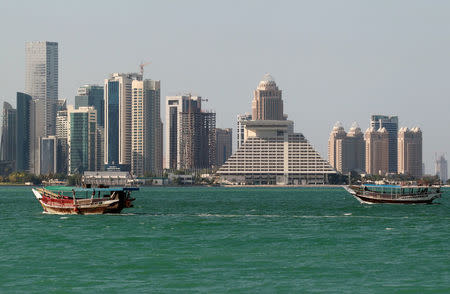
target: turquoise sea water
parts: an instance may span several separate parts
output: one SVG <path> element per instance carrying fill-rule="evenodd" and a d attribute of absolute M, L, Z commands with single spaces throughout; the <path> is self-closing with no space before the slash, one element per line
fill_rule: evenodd
<path fill-rule="evenodd" d="M 134 208 L 126 210 L 121 215 L 69 216 L 43 214 L 40 206 L 28 187 L 1 187 L 0 192 L 0 293 L 322 293 L 450 293 L 450 194 L 448 190 L 435 205 L 361 205 L 341 188 L 145 188 L 133 195 L 137 198 Z"/>

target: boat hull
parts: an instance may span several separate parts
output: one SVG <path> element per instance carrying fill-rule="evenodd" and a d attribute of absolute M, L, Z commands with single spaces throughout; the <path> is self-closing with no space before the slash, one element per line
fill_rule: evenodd
<path fill-rule="evenodd" d="M 366 195 L 358 191 L 358 189 L 353 189 L 347 186 L 344 186 L 345 189 L 357 199 L 360 203 L 365 204 L 380 204 L 384 203 L 389 204 L 430 204 L 436 199 L 441 197 L 441 193 L 433 193 L 422 195 L 401 195 L 393 197 L 393 196 L 388 194 L 386 195 Z"/>
<path fill-rule="evenodd" d="M 54 214 L 79 214 L 84 215 L 93 214 L 120 213 L 124 207 L 132 207 L 131 202 L 133 199 L 113 199 L 109 198 L 85 199 L 62 198 L 48 197 L 43 189 L 32 189 L 33 193 L 41 205 L 45 213 Z"/>

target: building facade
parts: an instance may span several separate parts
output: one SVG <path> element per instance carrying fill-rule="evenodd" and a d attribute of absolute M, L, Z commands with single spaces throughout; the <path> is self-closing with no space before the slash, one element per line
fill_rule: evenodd
<path fill-rule="evenodd" d="M 273 77 L 268 74 L 266 74 L 260 82 L 257 88 L 254 92 L 254 97 L 252 101 L 252 120 L 281 120 L 285 119 L 284 117 L 282 95 L 282 91 L 278 89 Z"/>
<path fill-rule="evenodd" d="M 40 141 L 40 163 L 41 161 L 40 168 L 40 174 L 44 175 L 53 174 L 57 173 L 57 140 L 56 136 L 50 136 L 46 137 L 42 137 Z"/>
<path fill-rule="evenodd" d="M 32 97 L 24 93 L 17 92 L 17 103 L 16 101 L 17 109 L 16 132 L 16 171 L 29 171 L 30 167 L 30 157 L 31 135 L 31 111 Z"/>
<path fill-rule="evenodd" d="M 69 174 L 81 174 L 85 171 L 96 171 L 97 143 L 97 122 L 96 111 L 94 107 L 81 107 L 75 110 L 73 106 L 68 106 L 68 123 L 69 127 L 68 136 L 68 170 Z"/>
<path fill-rule="evenodd" d="M 92 106 L 96 109 L 97 113 L 97 125 L 103 127 L 104 127 L 104 108 L 105 110 L 104 101 L 104 87 L 97 85 L 84 85 L 79 88 L 77 92 L 77 96 L 75 96 L 75 109 L 78 109 L 80 107 L 85 107 Z"/>
<path fill-rule="evenodd" d="M 318 153 L 302 134 L 293 132 L 293 122 L 286 120 L 258 120 L 254 121 L 247 121 L 245 129 L 245 142 L 226 162 L 219 170 L 218 173 L 224 181 L 242 183 L 253 185 L 278 184 L 282 185 L 315 184 L 322 184 L 328 182 L 328 175 L 336 173 L 333 169 Z"/>
<path fill-rule="evenodd" d="M 222 180 L 233 183 L 254 184 L 322 184 L 328 182 L 328 175 L 336 173 L 326 160 L 324 160 L 302 134 L 294 132 L 294 125 L 292 121 L 288 121 L 283 113 L 283 103 L 280 91 L 271 77 L 266 75 L 259 84 L 254 96 L 252 107 L 252 120 L 241 120 L 244 127 L 244 137 L 239 147 L 220 168 L 217 173 L 221 176 Z"/>
<path fill-rule="evenodd" d="M 247 113 L 245 114 L 237 115 L 237 148 L 236 150 L 240 148 L 244 142 L 244 131 L 245 127 L 244 122 L 251 120 L 252 120 L 252 115 Z"/>
<path fill-rule="evenodd" d="M 16 124 L 17 110 L 13 108 L 8 102 L 3 102 L 3 113 L 2 128 L 0 158 L 3 161 L 15 161 L 16 157 Z"/>
<path fill-rule="evenodd" d="M 156 175 L 162 173 L 162 145 L 161 130 L 162 124 L 160 114 L 160 81 L 146 80 L 142 81 L 132 81 L 132 143 L 131 170 L 134 175 L 141 176 L 145 174 L 151 174 Z"/>
<path fill-rule="evenodd" d="M 68 116 L 66 107 L 64 106 L 57 112 L 56 123 L 57 150 L 57 173 L 68 174 L 68 130 L 69 132 Z"/>
<path fill-rule="evenodd" d="M 377 130 L 373 127 L 369 127 L 371 128 L 367 129 L 364 136 L 366 149 L 365 155 L 366 161 L 366 173 L 376 175 L 384 175 L 389 172 L 389 135 L 386 129 L 382 127 L 382 128 Z"/>
<path fill-rule="evenodd" d="M 218 167 L 222 166 L 231 155 L 232 153 L 232 130 L 233 129 L 229 128 L 224 129 L 216 128 L 216 137 L 215 142 L 216 140 L 216 164 L 214 164 Z"/>
<path fill-rule="evenodd" d="M 410 175 L 416 178 L 421 178 L 423 174 L 422 173 L 422 134 L 421 129 L 417 127 L 410 129 L 404 127 L 399 130 L 398 135 L 398 173 Z"/>
<path fill-rule="evenodd" d="M 166 145 L 166 157 L 165 168 L 174 170 L 179 169 L 189 170 L 198 169 L 209 168 L 216 163 L 215 150 L 215 138 L 216 114 L 212 112 L 206 112 L 202 110 L 201 104 L 202 98 L 198 96 L 184 95 L 182 96 L 168 96 L 166 99 L 166 123 L 165 127 Z"/>
<path fill-rule="evenodd" d="M 142 75 L 135 73 L 113 73 L 110 78 L 105 80 L 104 89 L 105 116 L 104 145 L 105 164 L 110 165 L 131 166 L 132 110 L 132 84 L 133 80 L 142 81 Z"/>
<path fill-rule="evenodd" d="M 444 156 L 445 155 L 438 156 L 440 157 L 436 159 L 435 166 L 435 174 L 438 176 L 442 183 L 446 183 L 448 179 L 448 166 L 447 161 Z"/>
<path fill-rule="evenodd" d="M 397 164 L 398 156 L 398 135 L 399 125 L 398 116 L 375 115 L 371 115 L 370 127 L 373 127 L 376 131 L 384 127 L 389 135 L 389 173 L 397 173 L 398 163 Z"/>
<path fill-rule="evenodd" d="M 341 124 L 337 121 L 330 135 L 328 143 L 328 161 L 333 168 L 342 173 L 347 173 L 351 171 L 355 171 L 360 173 L 365 171 L 365 145 L 364 136 L 359 127 L 356 123 L 353 124 L 348 133 L 347 134 Z"/>
<path fill-rule="evenodd" d="M 43 101 L 44 105 L 43 115 L 44 123 L 44 128 L 43 132 L 44 136 L 55 135 L 56 121 L 55 123 L 58 94 L 58 43 L 54 42 L 40 41 L 35 42 L 27 42 L 25 50 L 26 54 L 25 90 L 27 94 L 31 95 L 33 99 L 39 99 Z"/>
<path fill-rule="evenodd" d="M 41 142 L 41 138 L 46 137 L 46 119 L 45 115 L 46 107 L 46 101 L 42 99 L 33 99 L 31 105 L 31 121 L 30 128 L 31 132 L 30 139 L 30 167 L 29 171 L 36 175 L 40 174 L 41 157 L 40 150 Z M 55 122 L 56 124 L 56 117 Z"/>

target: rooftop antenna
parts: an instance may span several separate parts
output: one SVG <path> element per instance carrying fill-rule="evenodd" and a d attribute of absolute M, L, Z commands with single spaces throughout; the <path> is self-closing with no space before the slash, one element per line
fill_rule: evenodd
<path fill-rule="evenodd" d="M 143 77 L 144 73 L 144 67 L 150 64 L 152 62 L 141 62 L 139 65 L 140 71 L 140 73 Z"/>

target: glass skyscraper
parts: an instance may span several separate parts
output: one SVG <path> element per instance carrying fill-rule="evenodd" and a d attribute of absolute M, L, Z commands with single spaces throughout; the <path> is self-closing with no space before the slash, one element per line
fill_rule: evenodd
<path fill-rule="evenodd" d="M 85 171 L 96 171 L 97 131 L 96 129 L 97 125 L 96 110 L 92 107 L 81 107 L 78 109 L 74 109 L 70 105 L 68 108 L 68 116 L 70 129 L 68 133 L 69 159 L 69 174 L 81 174 Z"/>
<path fill-rule="evenodd" d="M 97 124 L 102 127 L 104 126 L 104 87 L 97 85 L 84 85 L 78 89 L 77 97 L 76 95 L 75 100 L 75 108 L 93 106 L 97 111 Z"/>
<path fill-rule="evenodd" d="M 16 119 L 17 111 L 7 102 L 3 102 L 3 120 L 2 124 L 1 147 L 1 160 L 6 161 L 14 161 L 16 157 L 16 137 L 15 139 L 16 133 Z"/>
<path fill-rule="evenodd" d="M 30 132 L 31 110 L 32 97 L 26 94 L 18 92 L 17 95 L 17 109 L 16 132 L 16 170 L 21 171 L 28 171 L 30 167 Z"/>
<path fill-rule="evenodd" d="M 54 135 L 56 126 L 56 112 L 58 96 L 58 43 L 54 42 L 40 41 L 35 42 L 26 42 L 26 61 L 25 92 L 33 97 L 33 99 L 42 99 L 45 103 L 44 112 L 36 114 L 36 115 L 45 117 L 45 125 L 44 136 Z"/>

